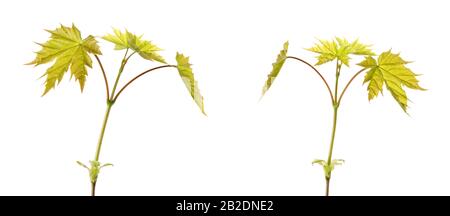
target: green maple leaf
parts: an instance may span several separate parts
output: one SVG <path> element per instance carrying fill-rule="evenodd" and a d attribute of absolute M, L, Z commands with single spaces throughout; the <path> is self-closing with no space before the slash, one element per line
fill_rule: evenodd
<path fill-rule="evenodd" d="M 127 31 L 123 32 L 117 29 L 113 29 L 114 34 L 109 34 L 102 37 L 105 40 L 115 44 L 115 49 L 117 50 L 130 49 L 136 52 L 143 58 L 152 61 L 157 61 L 162 63 L 166 63 L 163 57 L 156 52 L 163 50 L 158 47 L 149 41 L 142 39 L 142 35 L 138 36 Z"/>
<path fill-rule="evenodd" d="M 337 37 L 336 36 L 335 40 L 321 40 L 313 47 L 306 49 L 319 54 L 317 57 L 318 61 L 315 65 L 320 65 L 337 59 L 347 66 L 349 66 L 349 62 L 350 58 L 349 55 L 366 55 L 370 56 L 375 54 L 369 49 L 370 45 L 366 45 L 361 43 L 357 40 L 350 43 L 348 40 Z"/>
<path fill-rule="evenodd" d="M 412 89 L 421 90 L 426 90 L 419 86 L 417 77 L 419 75 L 414 73 L 404 65 L 411 63 L 402 59 L 399 55 L 392 53 L 391 50 L 384 52 L 375 60 L 372 56 L 367 56 L 359 65 L 370 70 L 365 75 L 364 83 L 368 83 L 368 97 L 370 101 L 377 96 L 380 92 L 382 93 L 384 84 L 401 107 L 406 113 L 408 99 L 406 93 L 402 87 L 405 86 Z"/>
<path fill-rule="evenodd" d="M 177 68 L 179 72 L 180 77 L 181 77 L 191 96 L 194 100 L 202 112 L 202 113 L 206 115 L 204 108 L 203 98 L 200 92 L 198 87 L 197 82 L 194 77 L 194 75 L 192 71 L 191 65 L 189 62 L 189 57 L 185 57 L 184 55 L 177 52 L 176 57 L 177 64 Z"/>
<path fill-rule="evenodd" d="M 75 77 L 75 81 L 79 82 L 81 91 L 83 91 L 87 74 L 87 70 L 86 66 L 92 68 L 92 61 L 89 54 L 94 54 L 101 55 L 101 52 L 94 37 L 90 35 L 84 39 L 82 39 L 80 31 L 73 24 L 72 27 L 67 27 L 62 25 L 54 30 L 47 30 L 51 35 L 49 40 L 43 44 L 38 43 L 42 48 L 40 51 L 36 52 L 36 58 L 28 64 L 36 66 L 50 62 L 56 59 L 55 63 L 47 69 L 46 73 L 42 77 L 46 76 L 44 95 L 56 86 L 56 84 L 60 83 L 65 73 L 70 67 L 71 76 Z"/>
<path fill-rule="evenodd" d="M 264 95 L 268 90 L 271 86 L 278 75 L 282 67 L 283 66 L 287 56 L 287 54 L 289 43 L 290 42 L 286 41 L 283 46 L 283 48 L 278 55 L 276 60 L 272 65 L 272 70 L 269 74 L 265 84 L 263 88 L 262 95 Z"/>

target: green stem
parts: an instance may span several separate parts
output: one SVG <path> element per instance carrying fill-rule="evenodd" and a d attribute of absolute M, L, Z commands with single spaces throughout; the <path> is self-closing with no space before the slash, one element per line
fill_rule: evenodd
<path fill-rule="evenodd" d="M 333 148 L 334 144 L 335 134 L 336 130 L 337 120 L 338 109 L 341 102 L 343 96 L 350 85 L 355 78 L 364 71 L 366 69 L 362 69 L 356 73 L 349 81 L 344 88 L 339 97 L 339 99 L 337 99 L 338 97 L 337 92 L 338 88 L 337 87 L 335 89 L 335 100 L 333 105 L 334 113 L 333 122 L 333 126 L 331 140 L 327 164 L 329 166 L 331 165 Z M 331 175 L 331 171 L 328 177 L 326 177 L 326 196 L 329 196 L 329 188 Z M 336 86 L 337 86 L 338 85 L 338 81 L 341 65 L 337 64 L 336 82 Z"/>
<path fill-rule="evenodd" d="M 114 97 L 115 92 L 120 79 L 121 75 L 128 60 L 134 53 L 127 57 L 128 49 L 127 49 L 125 53 L 124 58 L 122 60 L 120 68 L 116 79 L 112 90 L 111 95 L 109 99 L 110 100 L 112 100 Z"/>
<path fill-rule="evenodd" d="M 333 119 L 333 126 L 332 130 L 330 146 L 328 155 L 327 164 L 329 168 L 331 165 L 334 143 L 336 131 L 337 119 L 338 110 L 338 106 L 335 106 L 333 110 L 334 110 Z M 329 188 L 331 176 L 331 170 L 329 176 L 326 176 L 326 196 L 329 196 Z"/>
<path fill-rule="evenodd" d="M 337 121 L 338 107 L 335 107 L 334 109 L 333 122 L 333 126 L 332 130 L 330 146 L 329 151 L 327 162 L 328 165 L 331 165 L 332 156 L 334 144 L 334 142 L 336 130 Z"/>
<path fill-rule="evenodd" d="M 102 126 L 96 149 L 96 151 L 94 161 L 99 161 L 100 153 L 103 139 L 105 131 L 109 116 L 113 103 L 112 103 L 108 101 L 106 110 Z M 94 182 L 91 178 L 91 195 L 94 196 L 95 196 L 95 188 L 97 180 L 96 177 Z M 90 168 L 93 169 L 93 167 Z"/>
<path fill-rule="evenodd" d="M 97 162 L 99 161 L 100 154 L 104 135 L 106 127 L 109 117 L 111 109 L 115 101 L 112 99 L 114 99 L 114 95 L 122 73 L 126 64 L 129 59 L 134 53 L 134 52 L 127 57 L 128 51 L 128 49 L 127 49 L 121 63 L 121 65 L 117 76 L 111 93 L 109 98 L 107 100 L 107 105 L 103 122 L 96 149 L 96 151 L 94 161 Z M 95 177 L 95 181 L 91 179 L 91 195 L 95 197 L 95 190 L 97 181 L 97 177 Z M 91 171 L 93 168 L 95 167 L 91 167 Z"/>
<path fill-rule="evenodd" d="M 339 105 L 338 96 L 338 88 L 340 72 L 342 65 L 339 60 L 337 60 L 336 67 L 336 75 L 335 90 L 334 94 L 333 111 L 333 124 L 331 138 L 328 156 L 327 161 L 327 167 L 331 167 L 333 149 L 334 145 L 335 135 L 336 134 L 337 118 Z M 329 196 L 329 191 L 331 175 L 331 170 L 328 172 L 330 172 L 328 176 L 325 176 L 326 180 L 326 196 Z"/>
<path fill-rule="evenodd" d="M 99 161 L 99 159 L 102 143 L 105 131 L 109 116 L 113 103 L 109 102 L 107 105 L 107 106 L 103 122 L 102 127 L 99 138 L 96 150 L 95 157 L 94 161 Z"/>
<path fill-rule="evenodd" d="M 337 60 L 336 67 L 336 77 L 335 84 L 334 99 L 335 100 L 333 105 L 335 105 L 337 103 L 338 91 L 338 86 L 340 73 L 340 69 L 341 67 L 339 63 L 339 60 Z"/>

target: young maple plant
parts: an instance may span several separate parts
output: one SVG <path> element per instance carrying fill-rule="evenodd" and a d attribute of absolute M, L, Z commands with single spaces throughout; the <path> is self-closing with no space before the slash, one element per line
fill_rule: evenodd
<path fill-rule="evenodd" d="M 311 68 L 320 78 L 323 82 L 329 94 L 331 103 L 333 110 L 333 123 L 328 156 L 326 160 L 316 159 L 311 163 L 321 165 L 324 171 L 326 183 L 326 196 L 329 196 L 330 181 L 332 172 L 336 165 L 340 165 L 345 161 L 341 159 L 333 159 L 332 156 L 336 131 L 338 111 L 343 97 L 347 89 L 357 76 L 365 72 L 363 84 L 368 84 L 367 88 L 369 101 L 375 98 L 379 93 L 383 93 L 383 86 L 387 89 L 406 114 L 408 105 L 407 106 L 408 99 L 404 87 L 419 90 L 426 90 L 419 86 L 417 77 L 418 75 L 405 66 L 410 62 L 402 59 L 399 54 L 395 54 L 389 50 L 382 53 L 375 58 L 376 54 L 372 52 L 369 45 L 362 44 L 357 40 L 351 42 L 342 38 L 337 37 L 333 40 L 320 40 L 312 48 L 306 49 L 317 54 L 317 62 L 313 65 L 302 59 L 287 55 L 288 49 L 288 42 L 285 43 L 276 60 L 270 73 L 263 89 L 263 95 L 268 91 L 279 73 L 286 59 L 293 59 L 305 64 Z M 339 79 L 343 65 L 349 68 L 350 62 L 350 55 L 356 55 L 363 56 L 364 60 L 356 65 L 363 68 L 354 74 L 346 84 L 338 95 Z M 315 66 L 321 65 L 327 63 L 335 63 L 335 83 L 333 91 L 324 77 Z"/>
<path fill-rule="evenodd" d="M 42 77 L 45 77 L 45 89 L 42 96 L 46 95 L 48 92 L 61 82 L 65 73 L 70 70 L 71 77 L 78 81 L 82 92 L 85 85 L 87 74 L 88 76 L 87 67 L 92 68 L 92 62 L 91 55 L 95 58 L 102 72 L 106 89 L 106 110 L 99 137 L 94 157 L 89 166 L 77 161 L 77 163 L 88 170 L 91 184 L 91 195 L 95 197 L 95 191 L 96 185 L 100 171 L 103 167 L 113 165 L 109 163 L 102 163 L 99 161 L 103 138 L 111 109 L 123 91 L 131 84 L 143 75 L 156 70 L 166 68 L 177 68 L 180 76 L 191 96 L 199 107 L 202 113 L 206 115 L 203 104 L 203 98 L 200 93 L 189 62 L 189 58 L 179 53 L 176 54 L 176 65 L 168 64 L 163 57 L 157 53 L 162 50 L 149 41 L 127 31 L 123 32 L 114 28 L 113 33 L 106 35 L 101 38 L 115 45 L 115 50 L 123 51 L 124 54 L 111 92 L 105 70 L 100 59 L 101 52 L 95 37 L 90 35 L 83 39 L 80 32 L 76 26 L 68 27 L 62 25 L 54 30 L 46 30 L 51 34 L 49 40 L 42 44 L 38 43 L 42 48 L 40 51 L 36 52 L 36 58 L 28 64 L 37 66 L 46 63 L 55 62 L 46 71 Z M 134 54 L 137 54 L 146 60 L 157 62 L 163 64 L 144 71 L 130 80 L 118 90 L 118 83 L 127 63 Z"/>

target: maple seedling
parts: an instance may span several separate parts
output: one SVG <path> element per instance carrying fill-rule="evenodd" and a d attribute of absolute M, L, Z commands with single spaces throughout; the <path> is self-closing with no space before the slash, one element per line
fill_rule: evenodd
<path fill-rule="evenodd" d="M 70 27 L 62 25 L 54 30 L 46 30 L 51 34 L 49 40 L 42 44 L 38 43 L 42 48 L 40 51 L 36 52 L 36 58 L 28 64 L 37 66 L 46 63 L 55 62 L 46 71 L 42 77 L 45 77 L 45 89 L 42 96 L 46 95 L 48 92 L 61 82 L 65 73 L 70 70 L 71 78 L 73 77 L 79 82 L 81 93 L 85 85 L 87 74 L 88 76 L 87 67 L 92 68 L 92 62 L 91 55 L 95 58 L 102 72 L 106 90 L 106 110 L 99 137 L 94 158 L 90 161 L 90 167 L 77 160 L 77 163 L 88 170 L 91 184 L 91 195 L 95 197 L 95 190 L 98 177 L 101 169 L 106 166 L 113 165 L 109 163 L 102 163 L 99 161 L 103 138 L 111 109 L 123 91 L 136 80 L 147 73 L 164 68 L 177 68 L 180 76 L 191 96 L 204 114 L 203 98 L 200 93 L 189 62 L 189 58 L 179 53 L 176 54 L 176 65 L 168 64 L 163 57 L 157 53 L 162 50 L 148 40 L 142 39 L 142 35 L 138 36 L 127 31 L 113 30 L 113 34 L 108 34 L 100 38 L 115 44 L 115 50 L 123 51 L 124 54 L 111 92 L 110 90 L 106 72 L 99 57 L 102 53 L 95 37 L 90 35 L 83 39 L 79 30 L 74 24 Z M 130 80 L 117 91 L 120 78 L 130 58 L 136 54 L 147 60 L 157 62 L 163 64 L 144 71 Z"/>
<path fill-rule="evenodd" d="M 340 165 L 345 161 L 341 159 L 333 159 L 332 156 L 336 131 L 338 111 L 343 97 L 348 88 L 357 76 L 365 72 L 363 84 L 368 84 L 367 88 L 369 101 L 375 98 L 379 93 L 383 93 L 384 85 L 406 114 L 408 99 L 404 87 L 419 90 L 425 90 L 418 83 L 417 74 L 413 72 L 406 66 L 409 62 L 402 59 L 399 54 L 396 54 L 389 50 L 382 53 L 375 58 L 376 54 L 369 48 L 372 46 L 363 44 L 356 40 L 352 42 L 342 38 L 337 37 L 333 40 L 320 40 L 311 48 L 306 50 L 316 53 L 317 62 L 313 65 L 302 59 L 287 55 L 289 42 L 285 42 L 284 46 L 277 57 L 276 61 L 272 65 L 273 67 L 264 86 L 262 96 L 266 93 L 273 83 L 287 59 L 293 59 L 305 64 L 313 70 L 320 78 L 323 82 L 329 94 L 331 103 L 333 110 L 333 123 L 328 156 L 326 160 L 316 159 L 311 163 L 321 165 L 324 171 L 326 183 L 326 196 L 329 196 L 330 181 L 332 172 L 336 165 Z M 353 75 L 338 95 L 339 79 L 343 66 L 350 67 L 350 55 L 356 55 L 363 56 L 365 60 L 355 65 L 363 67 Z M 324 77 L 315 66 L 335 62 L 335 83 L 333 91 Z"/>

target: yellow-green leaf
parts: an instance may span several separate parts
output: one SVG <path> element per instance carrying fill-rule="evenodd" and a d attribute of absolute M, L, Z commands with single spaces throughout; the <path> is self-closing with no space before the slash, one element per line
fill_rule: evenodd
<path fill-rule="evenodd" d="M 202 112 L 202 113 L 206 115 L 204 108 L 203 98 L 201 94 L 200 93 L 197 82 L 194 77 L 194 75 L 192 71 L 191 65 L 189 62 L 189 57 L 185 57 L 184 55 L 177 52 L 176 57 L 177 64 L 177 68 L 179 72 L 179 74 L 188 90 L 191 96 L 198 106 Z"/>
<path fill-rule="evenodd" d="M 317 42 L 314 47 L 307 49 L 308 50 L 312 52 L 314 52 L 320 54 L 316 57 L 318 61 L 317 61 L 316 65 L 320 65 L 334 60 L 337 56 L 338 45 L 335 41 L 321 40 L 320 39 L 318 44 Z"/>
<path fill-rule="evenodd" d="M 158 54 L 157 52 L 162 50 L 160 48 L 153 44 L 149 41 L 142 39 L 142 35 L 138 36 L 127 31 L 123 32 L 117 29 L 113 29 L 114 34 L 109 34 L 102 37 L 105 40 L 115 44 L 115 49 L 118 50 L 126 49 L 130 49 L 136 52 L 143 58 L 152 61 L 157 61 L 162 63 L 166 63 L 163 57 Z"/>
<path fill-rule="evenodd" d="M 97 181 L 98 176 L 102 168 L 106 167 L 107 166 L 112 166 L 114 165 L 110 163 L 102 164 L 98 161 L 89 161 L 91 165 L 91 167 L 90 168 L 83 163 L 79 161 L 77 161 L 78 164 L 83 167 L 87 169 L 89 173 L 90 179 L 92 183 L 96 183 Z"/>
<path fill-rule="evenodd" d="M 28 64 L 34 64 L 35 66 L 47 63 L 55 60 L 55 62 L 52 66 L 48 68 L 46 72 L 42 77 L 46 76 L 44 95 L 52 89 L 62 80 L 65 73 L 70 67 L 71 76 L 75 77 L 75 80 L 79 82 L 81 91 L 83 91 L 87 74 L 87 70 L 86 66 L 92 67 L 92 61 L 89 54 L 94 54 L 101 55 L 101 52 L 94 37 L 90 35 L 84 39 L 82 39 L 80 31 L 73 24 L 72 27 L 67 27 L 62 25 L 54 30 L 47 30 L 51 35 L 49 40 L 43 44 L 39 44 L 42 48 L 40 51 L 36 52 L 36 58 Z"/>
<path fill-rule="evenodd" d="M 114 34 L 109 34 L 102 37 L 102 39 L 106 40 L 114 44 L 115 44 L 115 49 L 117 50 L 121 50 L 125 49 L 130 48 L 128 44 L 128 39 L 127 32 L 124 33 L 117 29 L 113 28 L 113 30 Z"/>
<path fill-rule="evenodd" d="M 278 55 L 276 60 L 272 65 L 272 70 L 269 74 L 265 84 L 263 88 L 262 95 L 264 95 L 269 89 L 278 75 L 286 59 L 289 43 L 290 42 L 286 41 L 283 46 L 283 48 Z"/>
<path fill-rule="evenodd" d="M 340 61 L 347 66 L 349 66 L 349 61 L 350 59 L 349 55 L 363 55 L 370 56 L 375 54 L 369 49 L 370 45 L 366 45 L 361 43 L 357 40 L 350 43 L 348 40 L 342 38 L 336 37 L 335 40 L 321 40 L 313 47 L 307 49 L 307 50 L 320 54 L 316 57 L 318 61 L 317 61 L 316 65 L 320 65 L 334 60 L 336 59 Z"/>
<path fill-rule="evenodd" d="M 409 62 L 402 59 L 399 54 L 395 54 L 390 51 L 383 52 L 376 61 L 372 56 L 367 56 L 359 65 L 370 70 L 365 75 L 364 83 L 368 83 L 368 97 L 370 101 L 377 96 L 383 90 L 383 86 L 385 86 L 406 113 L 408 100 L 406 93 L 403 87 L 405 86 L 412 89 L 421 90 L 426 90 L 418 85 L 419 80 L 415 77 L 419 76 L 405 66 Z"/>
<path fill-rule="evenodd" d="M 332 171 L 334 170 L 335 166 L 340 165 L 342 165 L 345 161 L 342 159 L 333 159 L 329 164 L 325 161 L 320 159 L 316 159 L 312 162 L 313 166 L 314 164 L 318 164 L 322 166 L 325 174 L 326 178 L 330 178 L 331 176 Z"/>

